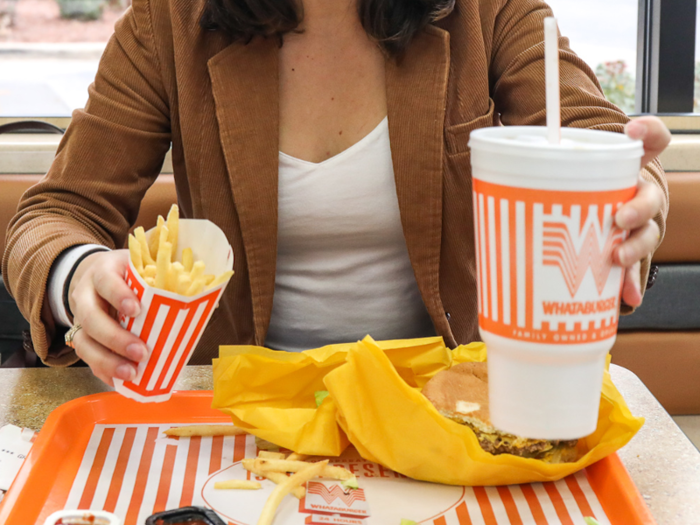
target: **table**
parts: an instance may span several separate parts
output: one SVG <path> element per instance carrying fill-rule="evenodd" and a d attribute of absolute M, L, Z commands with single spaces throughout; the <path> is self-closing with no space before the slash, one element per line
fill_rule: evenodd
<path fill-rule="evenodd" d="M 646 418 L 646 423 L 628 445 L 618 452 L 621 458 L 659 525 L 674 525 L 700 523 L 700 453 L 689 440 L 643 384 L 632 372 L 618 366 L 611 365 L 612 379 L 625 398 L 632 413 Z M 112 390 L 99 380 L 86 368 L 36 368 L 32 369 L 0 369 L 0 425 L 12 424 L 38 431 L 51 411 L 63 403 L 82 396 Z M 209 390 L 213 388 L 211 366 L 189 366 L 176 385 L 177 390 Z"/>

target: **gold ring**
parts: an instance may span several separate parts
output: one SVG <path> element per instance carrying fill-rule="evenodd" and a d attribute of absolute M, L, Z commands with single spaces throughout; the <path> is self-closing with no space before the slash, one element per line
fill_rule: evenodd
<path fill-rule="evenodd" d="M 65 335 L 65 345 L 71 348 L 75 350 L 75 346 L 73 340 L 78 331 L 82 329 L 82 326 L 78 323 L 71 327 L 69 331 Z"/>

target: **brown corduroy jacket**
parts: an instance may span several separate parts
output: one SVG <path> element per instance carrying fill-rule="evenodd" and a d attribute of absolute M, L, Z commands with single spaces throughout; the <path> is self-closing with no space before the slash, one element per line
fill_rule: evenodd
<path fill-rule="evenodd" d="M 247 45 L 232 43 L 223 33 L 202 31 L 199 24 L 203 0 L 137 0 L 119 22 L 104 55 L 85 110 L 76 112 L 48 175 L 24 195 L 9 229 L 2 270 L 6 285 L 29 321 L 35 350 L 48 365 L 68 365 L 78 358 L 60 345 L 49 348 L 56 331 L 44 296 L 51 264 L 64 249 L 87 242 L 122 248 L 128 228 L 135 221 L 142 196 L 157 176 L 170 145 L 182 216 L 211 219 L 225 231 L 235 252 L 236 273 L 191 362 L 208 363 L 220 344 L 263 344 L 270 318 L 275 280 L 277 216 L 278 142 L 278 44 L 274 39 L 254 41 Z M 401 62 L 387 59 L 386 74 L 389 130 L 399 206 L 408 250 L 420 291 L 436 330 L 450 346 L 478 339 L 469 139 L 471 130 L 501 122 L 505 125 L 543 125 L 545 121 L 543 18 L 552 14 L 546 4 L 538 0 L 457 0 L 453 13 L 416 36 Z M 563 125 L 621 132 L 628 117 L 604 99 L 593 72 L 570 50 L 568 39 L 560 38 Z M 642 174 L 667 192 L 662 169 L 656 160 Z M 663 233 L 667 204 L 657 219 Z"/>

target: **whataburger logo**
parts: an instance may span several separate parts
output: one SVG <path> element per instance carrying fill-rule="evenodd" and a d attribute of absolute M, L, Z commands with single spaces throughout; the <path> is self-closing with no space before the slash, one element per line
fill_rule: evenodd
<path fill-rule="evenodd" d="M 573 213 L 571 217 L 560 216 L 554 219 L 550 217 L 543 222 L 543 266 L 555 266 L 560 269 L 569 292 L 572 298 L 576 295 L 588 268 L 590 268 L 597 288 L 598 294 L 602 294 L 612 267 L 612 250 L 624 240 L 625 232 L 612 226 L 612 221 L 604 221 L 606 226 L 601 226 L 596 206 L 589 206 L 587 219 L 580 229 L 580 217 Z"/>
<path fill-rule="evenodd" d="M 473 203 L 475 214 L 476 268 L 479 285 L 478 306 L 480 329 L 500 336 L 529 341 L 545 341 L 553 333 L 571 335 L 575 333 L 599 338 L 606 337 L 617 325 L 615 298 L 619 292 L 617 284 L 621 284 L 621 271 L 612 266 L 612 249 L 624 239 L 625 234 L 614 227 L 613 215 L 619 204 L 633 197 L 636 188 L 598 192 L 573 192 L 509 187 L 473 179 Z M 588 279 L 593 279 L 592 290 L 583 290 Z"/>
<path fill-rule="evenodd" d="M 356 489 L 346 492 L 338 485 L 333 485 L 330 489 L 322 483 L 314 482 L 308 482 L 307 492 L 310 494 L 314 494 L 320 496 L 329 505 L 335 501 L 338 500 L 342 501 L 347 507 L 352 507 L 356 501 L 366 501 L 365 494 L 363 489 Z"/>

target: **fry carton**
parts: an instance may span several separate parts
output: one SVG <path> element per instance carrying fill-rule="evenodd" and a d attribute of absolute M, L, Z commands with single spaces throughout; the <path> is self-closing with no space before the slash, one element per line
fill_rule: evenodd
<path fill-rule="evenodd" d="M 140 402 L 161 402 L 169 400 L 174 385 L 200 339 L 229 281 L 191 296 L 187 296 L 150 286 L 138 272 L 131 257 L 125 280 L 141 301 L 141 314 L 136 318 L 120 317 L 120 322 L 123 327 L 135 334 L 147 344 L 150 354 L 146 361 L 139 363 L 136 377 L 131 381 L 124 381 L 114 377 L 115 390 L 123 395 Z M 221 229 L 208 220 L 182 219 L 179 223 L 179 232 L 175 254 L 182 254 L 183 249 L 191 248 L 195 259 L 205 262 L 207 272 L 218 275 L 233 268 L 233 251 Z M 154 228 L 145 233 L 149 242 L 156 229 Z"/>

